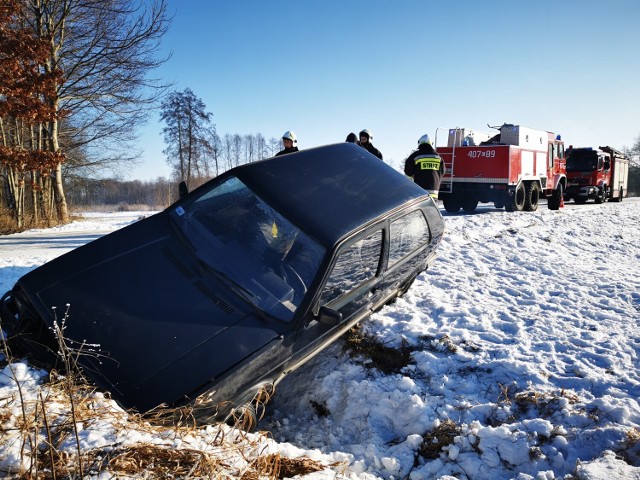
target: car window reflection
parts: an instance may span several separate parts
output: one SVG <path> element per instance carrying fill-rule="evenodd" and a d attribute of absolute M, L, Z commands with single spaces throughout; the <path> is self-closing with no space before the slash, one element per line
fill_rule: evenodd
<path fill-rule="evenodd" d="M 389 269 L 399 261 L 430 241 L 430 236 L 427 223 L 422 211 L 418 210 L 399 218 L 391 222 L 390 233 L 389 264 Z"/>
<path fill-rule="evenodd" d="M 382 246 L 382 229 L 373 234 L 355 241 L 341 252 L 323 290 L 321 297 L 321 304 L 327 304 L 341 296 L 350 292 L 366 281 L 375 277 L 379 264 Z"/>
<path fill-rule="evenodd" d="M 316 275 L 325 252 L 324 248 L 273 209 L 236 177 L 231 177 L 192 200 L 174 209 L 171 214 L 200 259 L 214 270 L 220 272 L 238 286 L 242 295 L 268 314 L 280 320 L 290 321 Z"/>

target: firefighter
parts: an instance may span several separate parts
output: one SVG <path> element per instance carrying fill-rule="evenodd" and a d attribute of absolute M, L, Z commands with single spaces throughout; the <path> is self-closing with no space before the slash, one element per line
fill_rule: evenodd
<path fill-rule="evenodd" d="M 291 153 L 298 152 L 299 150 L 295 144 L 297 144 L 297 137 L 293 131 L 287 131 L 283 134 L 282 139 L 284 149 L 278 152 L 275 156 Z"/>
<path fill-rule="evenodd" d="M 441 177 L 444 173 L 444 163 L 433 146 L 427 133 L 418 139 L 418 149 L 415 151 L 405 160 L 404 171 L 407 176 L 413 178 L 414 182 L 429 192 L 433 198 L 437 198 L 440 185 Z"/>
<path fill-rule="evenodd" d="M 373 137 L 371 132 L 367 129 L 363 129 L 359 134 L 360 141 L 360 145 L 368 151 L 377 157 L 381 160 L 383 160 L 382 153 L 378 149 L 374 147 L 371 141 Z"/>

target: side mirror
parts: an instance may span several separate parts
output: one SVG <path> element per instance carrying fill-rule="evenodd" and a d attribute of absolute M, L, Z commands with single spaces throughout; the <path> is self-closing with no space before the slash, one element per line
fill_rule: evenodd
<path fill-rule="evenodd" d="M 318 316 L 317 320 L 321 323 L 330 326 L 335 326 L 342 322 L 342 313 L 325 306 L 320 307 Z"/>
<path fill-rule="evenodd" d="M 179 197 L 180 199 L 187 195 L 188 193 L 188 189 L 187 185 L 185 181 L 181 181 L 179 184 L 178 189 Z"/>

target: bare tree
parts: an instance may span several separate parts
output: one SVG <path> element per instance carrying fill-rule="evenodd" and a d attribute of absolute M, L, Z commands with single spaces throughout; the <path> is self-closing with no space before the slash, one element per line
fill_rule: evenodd
<path fill-rule="evenodd" d="M 187 183 L 189 189 L 210 175 L 209 160 L 212 156 L 215 148 L 212 142 L 217 136 L 215 132 L 215 125 L 211 122 L 212 114 L 205 111 L 206 107 L 203 101 L 188 88 L 181 92 L 177 91 L 168 95 L 161 105 L 161 118 L 166 124 L 163 131 L 166 147 L 164 151 L 167 158 L 167 163 L 172 167 L 174 177 Z"/>
<path fill-rule="evenodd" d="M 214 164 L 215 171 L 214 175 L 216 176 L 220 174 L 220 165 L 222 149 L 222 143 L 220 138 L 214 130 L 209 141 L 211 148 L 210 154 L 212 160 Z"/>
<path fill-rule="evenodd" d="M 231 151 L 232 155 L 232 166 L 235 167 L 240 165 L 240 160 L 242 153 L 242 137 L 238 134 L 234 134 L 232 137 Z"/>
<path fill-rule="evenodd" d="M 630 158 L 628 185 L 628 190 L 629 194 L 636 195 L 640 195 L 640 134 L 634 141 L 633 145 L 629 148 L 626 147 L 622 149 Z"/>
<path fill-rule="evenodd" d="M 131 148 L 137 126 L 144 121 L 150 108 L 159 98 L 165 87 L 156 79 L 148 78 L 148 73 L 167 60 L 156 56 L 160 41 L 169 26 L 165 0 L 23 0 L 27 7 L 26 22 L 37 35 L 49 42 L 49 57 L 43 66 L 47 72 L 62 71 L 64 76 L 56 92 L 46 99 L 55 112 L 67 112 L 67 121 L 63 123 L 56 118 L 48 126 L 48 148 L 54 153 L 64 148 L 69 166 L 79 168 L 104 168 L 129 163 L 136 158 L 135 150 Z M 62 162 L 55 167 L 56 202 L 61 220 L 66 222 L 68 214 L 62 179 Z M 74 155 L 76 150 L 82 150 L 83 155 Z"/>
<path fill-rule="evenodd" d="M 269 156 L 273 156 L 277 153 L 282 149 L 282 143 L 280 139 L 273 137 L 272 136 L 269 140 L 269 152 L 270 152 Z"/>

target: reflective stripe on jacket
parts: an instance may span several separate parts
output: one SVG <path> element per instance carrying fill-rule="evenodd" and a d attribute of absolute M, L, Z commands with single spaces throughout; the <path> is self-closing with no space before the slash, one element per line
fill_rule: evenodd
<path fill-rule="evenodd" d="M 441 169 L 442 159 L 436 154 L 429 155 L 423 155 L 417 156 L 414 160 L 415 165 L 416 169 L 423 170 L 433 170 L 440 171 Z"/>

